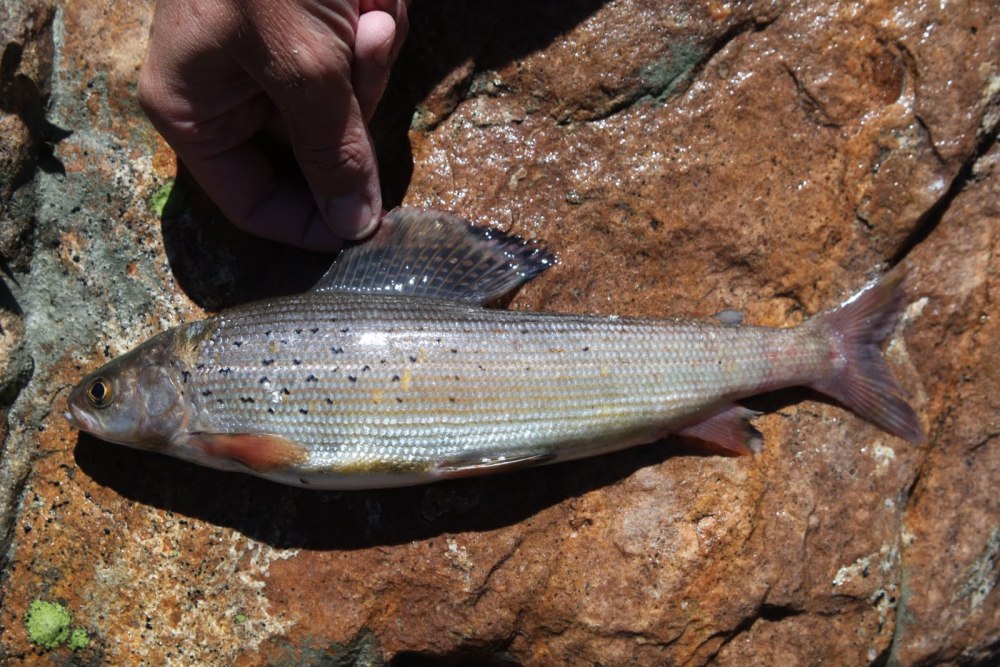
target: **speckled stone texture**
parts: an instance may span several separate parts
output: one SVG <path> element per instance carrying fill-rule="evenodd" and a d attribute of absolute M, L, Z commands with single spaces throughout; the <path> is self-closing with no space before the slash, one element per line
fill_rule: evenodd
<path fill-rule="evenodd" d="M 3 536 L 0 657 L 6 664 L 433 664 L 434 659 L 539 665 L 995 664 L 1000 658 L 1000 351 L 996 307 L 1000 245 L 1000 29 L 994 3 L 854 2 L 414 2 L 412 33 L 374 124 L 388 202 L 439 207 L 547 241 L 562 263 L 515 295 L 510 307 L 630 315 L 705 315 L 736 307 L 753 323 L 788 326 L 836 303 L 891 265 L 908 266 L 911 303 L 885 350 L 924 422 L 929 442 L 910 446 L 807 392 L 795 390 L 753 400 L 767 449 L 755 457 L 727 458 L 675 438 L 606 457 L 493 477 L 390 491 L 318 493 L 217 472 L 81 437 L 61 417 L 67 389 L 82 375 L 164 327 L 249 298 L 304 288 L 327 261 L 243 237 L 220 220 L 140 114 L 133 94 L 151 9 L 146 1 L 0 2 L 3 65 L 0 83 L 0 197 L 0 417 Z M 34 599 L 61 602 L 91 639 L 88 648 L 45 650 L 29 642 L 22 617 Z"/>

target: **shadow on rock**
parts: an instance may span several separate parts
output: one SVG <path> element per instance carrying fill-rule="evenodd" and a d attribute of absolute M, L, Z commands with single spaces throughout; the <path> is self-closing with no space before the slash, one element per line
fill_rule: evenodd
<path fill-rule="evenodd" d="M 408 135 L 419 104 L 456 68 L 471 61 L 472 69 L 464 79 L 454 83 L 454 105 L 468 96 L 471 79 L 477 72 L 496 68 L 541 48 L 595 12 L 606 0 L 585 0 L 568 4 L 522 0 L 479 4 L 448 0 L 437 3 L 419 3 L 411 10 L 411 30 L 371 126 L 379 158 L 385 209 L 398 206 L 408 187 L 414 166 Z M 182 166 L 162 208 L 161 224 L 167 258 L 181 288 L 200 307 L 213 311 L 256 299 L 305 291 L 322 275 L 332 257 L 311 254 L 244 234 L 228 223 Z M 290 178 L 302 178 L 288 148 L 262 139 L 261 143 L 283 174 Z"/>
<path fill-rule="evenodd" d="M 181 168 L 163 204 L 161 227 L 165 251 L 172 271 L 182 290 L 201 308 L 214 311 L 258 299 L 306 291 L 321 277 L 332 261 L 333 256 L 307 252 L 246 234 L 229 223 L 193 180 L 185 168 Z"/>
<path fill-rule="evenodd" d="M 228 527 L 275 547 L 349 550 L 406 543 L 447 533 L 487 531 L 514 524 L 550 506 L 622 480 L 642 467 L 658 464 L 673 456 L 707 456 L 707 451 L 695 444 L 672 440 L 595 458 L 502 474 L 395 489 L 342 492 L 299 489 L 240 474 L 217 471 L 169 457 L 106 443 L 81 433 L 75 452 L 77 466 L 99 484 L 109 486 L 126 498 L 220 526 Z"/>

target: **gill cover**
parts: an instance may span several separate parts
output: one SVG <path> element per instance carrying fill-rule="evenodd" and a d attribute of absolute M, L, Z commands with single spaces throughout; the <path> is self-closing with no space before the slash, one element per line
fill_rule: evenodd
<path fill-rule="evenodd" d="M 188 408 L 182 400 L 181 383 L 182 373 L 172 352 L 173 331 L 168 331 L 153 338 L 124 355 L 115 359 L 87 377 L 73 389 L 67 400 L 68 408 L 67 417 L 77 427 L 104 440 L 142 448 L 158 448 L 168 442 L 186 420 Z"/>

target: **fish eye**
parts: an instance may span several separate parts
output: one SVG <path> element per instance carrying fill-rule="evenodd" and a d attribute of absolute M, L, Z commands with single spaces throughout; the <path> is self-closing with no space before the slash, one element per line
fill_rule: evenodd
<path fill-rule="evenodd" d="M 89 401 L 94 407 L 99 408 L 107 407 L 110 403 L 113 395 L 111 381 L 100 377 L 93 380 L 86 389 L 86 395 Z"/>

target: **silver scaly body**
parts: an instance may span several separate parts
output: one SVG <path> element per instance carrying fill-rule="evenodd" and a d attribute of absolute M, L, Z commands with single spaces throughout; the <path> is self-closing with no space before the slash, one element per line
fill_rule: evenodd
<path fill-rule="evenodd" d="M 197 353 L 187 368 L 192 431 L 274 433 L 303 445 L 309 456 L 290 474 L 320 486 L 330 476 L 343 475 L 337 486 L 369 486 L 382 473 L 389 473 L 400 482 L 466 461 L 500 462 L 538 456 L 559 460 L 584 457 L 651 440 L 675 430 L 696 415 L 739 396 L 813 380 L 829 373 L 828 347 L 819 336 L 796 331 L 642 319 L 623 319 L 493 310 L 430 299 L 311 292 L 277 302 L 253 304 L 197 324 Z"/>

